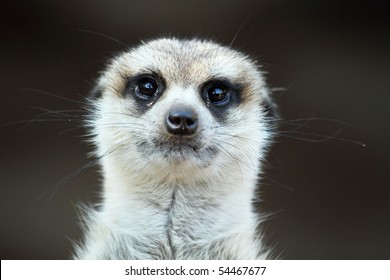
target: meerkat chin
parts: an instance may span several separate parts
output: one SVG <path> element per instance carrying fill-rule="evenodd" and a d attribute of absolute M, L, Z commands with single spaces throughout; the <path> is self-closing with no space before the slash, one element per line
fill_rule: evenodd
<path fill-rule="evenodd" d="M 263 259 L 269 256 L 257 231 L 261 216 L 256 214 L 252 205 L 263 159 L 272 136 L 270 118 L 267 114 L 270 105 L 268 91 L 262 74 L 255 63 L 244 54 L 208 41 L 194 40 L 160 39 L 145 43 L 121 54 L 113 59 L 98 81 L 88 122 L 102 169 L 104 182 L 101 206 L 96 210 L 89 210 L 86 221 L 86 233 L 83 245 L 76 247 L 75 259 Z"/>

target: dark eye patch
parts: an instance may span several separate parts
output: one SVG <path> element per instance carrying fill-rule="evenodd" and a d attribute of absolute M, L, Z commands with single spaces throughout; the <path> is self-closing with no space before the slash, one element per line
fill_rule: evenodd
<path fill-rule="evenodd" d="M 224 105 L 224 104 L 229 102 L 231 93 L 229 87 L 228 89 L 225 85 L 219 84 L 212 84 L 211 86 L 207 88 L 207 101 L 213 104 L 214 105 Z"/>
<path fill-rule="evenodd" d="M 161 76 L 156 73 L 144 73 L 138 75 L 132 76 L 127 78 L 126 86 L 123 92 L 123 96 L 126 98 L 131 98 L 136 102 L 138 112 L 141 114 L 147 111 L 158 99 L 165 90 L 165 83 Z"/>
<path fill-rule="evenodd" d="M 139 80 L 135 82 L 135 94 L 139 97 L 143 99 L 147 99 L 151 98 L 159 93 L 159 85 L 155 78 L 151 76 L 146 76 L 139 79 Z"/>
<path fill-rule="evenodd" d="M 241 95 L 242 87 L 240 84 L 232 83 L 230 81 L 223 79 L 214 79 L 209 81 L 208 81 L 202 85 L 200 91 L 203 99 L 212 114 L 220 121 L 226 120 L 227 115 L 226 111 L 230 108 L 238 106 L 241 101 Z"/>

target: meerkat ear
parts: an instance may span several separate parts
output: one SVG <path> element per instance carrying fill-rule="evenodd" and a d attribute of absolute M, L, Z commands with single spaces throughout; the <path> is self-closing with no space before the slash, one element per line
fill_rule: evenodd
<path fill-rule="evenodd" d="M 98 82 L 92 89 L 90 92 L 89 96 L 87 97 L 91 100 L 95 100 L 99 99 L 102 95 L 102 91 L 101 87 Z"/>
<path fill-rule="evenodd" d="M 103 92 L 101 86 L 100 87 L 99 83 L 96 83 L 94 87 L 90 91 L 86 98 L 86 107 L 89 112 L 94 112 L 95 110 L 96 103 L 101 97 Z"/>
<path fill-rule="evenodd" d="M 280 117 L 280 116 L 277 104 L 274 101 L 272 97 L 271 98 L 272 93 L 273 92 L 269 91 L 264 95 L 263 102 L 264 111 L 266 112 L 266 117 L 270 118 L 272 120 L 277 121 Z"/>

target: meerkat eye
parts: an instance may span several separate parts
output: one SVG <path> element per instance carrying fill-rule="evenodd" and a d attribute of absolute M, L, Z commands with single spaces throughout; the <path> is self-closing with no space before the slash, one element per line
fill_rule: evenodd
<path fill-rule="evenodd" d="M 158 84 L 156 80 L 152 77 L 142 77 L 138 82 L 136 86 L 136 93 L 143 96 L 147 97 L 151 97 L 157 93 L 158 91 Z"/>
<path fill-rule="evenodd" d="M 207 97 L 210 102 L 217 105 L 222 105 L 228 102 L 229 100 L 229 92 L 227 88 L 225 86 L 216 84 L 218 85 L 211 85 L 207 90 Z"/>

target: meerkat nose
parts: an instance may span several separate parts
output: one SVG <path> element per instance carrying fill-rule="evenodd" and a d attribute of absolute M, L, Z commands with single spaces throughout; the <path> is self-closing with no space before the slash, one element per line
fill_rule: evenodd
<path fill-rule="evenodd" d="M 169 111 L 165 120 L 165 124 L 168 132 L 174 135 L 181 136 L 190 136 L 195 134 L 197 130 L 198 126 L 198 118 L 197 114 L 193 109 L 189 108 L 185 108 L 179 107 L 181 108 L 173 108 Z"/>

